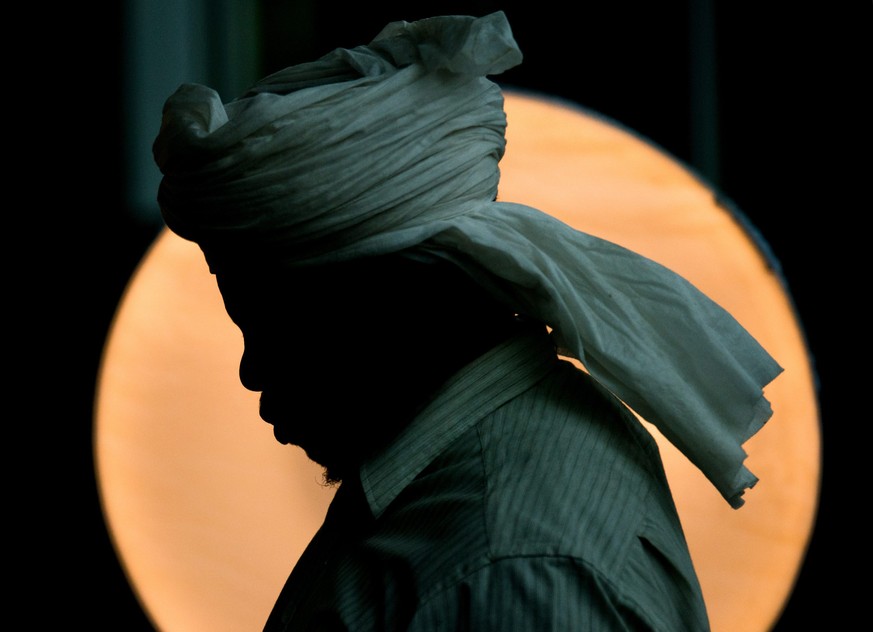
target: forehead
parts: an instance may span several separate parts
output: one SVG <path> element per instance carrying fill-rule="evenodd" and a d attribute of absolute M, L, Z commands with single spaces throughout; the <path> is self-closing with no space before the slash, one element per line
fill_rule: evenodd
<path fill-rule="evenodd" d="M 233 303 L 246 302 L 301 305 L 314 302 L 337 305 L 364 301 L 369 303 L 374 300 L 389 301 L 394 297 L 400 297 L 406 291 L 434 285 L 433 271 L 445 276 L 446 265 L 438 266 L 431 263 L 422 263 L 399 255 L 374 257 L 343 263 L 290 269 L 279 269 L 237 272 L 221 272 L 216 274 L 218 286 L 226 300 L 230 299 Z"/>
<path fill-rule="evenodd" d="M 403 293 L 397 291 L 396 279 L 392 279 L 386 268 L 387 262 L 375 261 L 292 270 L 285 270 L 238 274 L 218 273 L 216 278 L 227 312 L 238 325 L 252 326 L 271 323 L 280 320 L 288 326 L 338 322 L 365 309 L 383 309 Z"/>
<path fill-rule="evenodd" d="M 335 311 L 325 304 L 325 297 L 333 295 L 326 287 L 294 275 L 253 275 L 217 274 L 216 278 L 227 312 L 231 319 L 247 333 L 258 327 L 265 327 L 282 322 L 289 328 L 293 328 L 296 324 L 304 325 L 308 316 L 310 320 L 321 319 Z"/>
<path fill-rule="evenodd" d="M 406 320 L 426 324 L 450 307 L 460 310 L 470 309 L 480 300 L 481 290 L 452 264 L 427 262 L 400 256 L 381 256 L 342 264 L 260 273 L 233 274 L 219 273 L 217 279 L 229 315 L 241 328 L 272 324 L 278 326 L 293 327 L 342 325 L 351 321 L 362 327 L 366 323 L 377 325 L 383 321 Z"/>

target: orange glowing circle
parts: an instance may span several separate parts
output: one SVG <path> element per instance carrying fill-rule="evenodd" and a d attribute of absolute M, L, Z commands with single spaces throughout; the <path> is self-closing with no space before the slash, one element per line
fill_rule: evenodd
<path fill-rule="evenodd" d="M 97 394 L 94 438 L 95 460 L 103 508 L 119 557 L 143 606 L 157 627 L 166 632 L 206 629 L 218 632 L 261 628 L 289 572 L 322 519 L 333 492 L 320 485 L 320 470 L 297 449 L 279 445 L 257 414 L 257 396 L 243 389 L 236 376 L 243 338 L 224 312 L 220 295 L 198 247 L 165 231 L 156 240 L 129 284 L 106 344 Z M 761 632 L 771 629 L 793 587 L 814 523 L 820 474 L 820 435 L 812 372 L 805 344 L 786 290 L 747 231 L 702 182 L 672 158 L 621 127 L 569 105 L 522 94 L 507 93 L 507 153 L 501 165 L 500 199 L 536 206 L 579 229 L 622 244 L 681 273 L 728 310 L 767 348 L 786 370 L 766 391 L 775 411 L 773 418 L 747 445 L 749 468 L 761 478 L 741 510 L 732 510 L 703 476 L 655 431 L 716 632 Z"/>

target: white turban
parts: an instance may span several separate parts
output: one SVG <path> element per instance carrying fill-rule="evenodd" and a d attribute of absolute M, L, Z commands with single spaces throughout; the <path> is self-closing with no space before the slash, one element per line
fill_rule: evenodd
<path fill-rule="evenodd" d="M 762 389 L 783 370 L 734 318 L 682 278 L 661 265 L 614 244 L 579 231 L 538 210 L 521 204 L 495 201 L 506 125 L 501 88 L 486 78 L 521 63 L 521 56 L 503 12 L 482 17 L 450 16 L 389 24 L 369 45 L 333 51 L 317 61 L 290 67 L 264 79 L 234 101 L 223 105 L 217 93 L 202 85 L 184 84 L 166 102 L 161 130 L 154 144 L 155 158 L 164 175 L 158 199 L 169 229 L 200 245 L 212 270 L 244 272 L 322 264 L 403 251 L 426 251 L 454 261 L 497 297 L 550 326 L 561 351 L 578 359 L 596 379 L 665 434 L 709 479 L 734 508 L 743 505 L 742 494 L 758 480 L 745 466 L 743 445 L 773 414 Z"/>

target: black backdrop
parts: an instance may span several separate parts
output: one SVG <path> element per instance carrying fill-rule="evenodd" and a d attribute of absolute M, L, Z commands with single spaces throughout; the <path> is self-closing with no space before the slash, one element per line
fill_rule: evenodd
<path fill-rule="evenodd" d="M 868 287 L 861 274 L 863 218 L 872 208 L 860 189 L 870 180 L 870 131 L 871 3 L 843 3 L 850 15 L 812 5 L 735 2 L 713 3 L 714 36 L 696 43 L 691 23 L 708 4 L 671 3 L 419 2 L 414 10 L 393 10 L 364 2 L 356 9 L 318 9 L 311 15 L 311 37 L 305 43 L 283 40 L 280 23 L 289 3 L 264 1 L 264 73 L 319 55 L 335 47 L 360 44 L 393 19 L 411 20 L 437 13 L 484 14 L 500 7 L 507 11 L 526 61 L 500 78 L 501 82 L 569 99 L 627 125 L 692 167 L 717 157 L 711 180 L 758 228 L 780 264 L 806 333 L 820 383 L 824 473 L 819 519 L 796 588 L 776 631 L 798 630 L 826 613 L 833 630 L 853 617 L 852 581 L 839 572 L 841 560 L 855 561 L 863 549 L 854 544 L 854 511 L 864 490 L 857 435 L 867 414 L 854 407 L 853 361 L 863 360 L 859 298 Z M 14 66 L 13 114 L 6 117 L 11 136 L 27 117 L 37 122 L 18 147 L 8 188 L 19 193 L 12 214 L 25 217 L 25 232 L 10 224 L 7 252 L 13 253 L 20 234 L 25 248 L 7 271 L 24 309 L 7 310 L 23 319 L 6 328 L 26 352 L 15 360 L 24 413 L 10 413 L 10 419 L 25 418 L 18 470 L 8 486 L 15 490 L 21 536 L 15 538 L 16 585 L 35 630 L 70 622 L 92 630 L 152 630 L 125 580 L 102 522 L 91 460 L 92 403 L 101 347 L 128 276 L 159 228 L 128 213 L 124 203 L 121 8 L 106 9 L 77 8 L 31 18 L 38 27 Z M 716 116 L 707 145 L 692 123 L 702 111 Z M 693 77 L 700 71 L 714 82 L 715 94 Z M 38 336 L 17 336 L 29 325 L 37 324 Z M 706 95 L 718 95 L 707 107 Z"/>

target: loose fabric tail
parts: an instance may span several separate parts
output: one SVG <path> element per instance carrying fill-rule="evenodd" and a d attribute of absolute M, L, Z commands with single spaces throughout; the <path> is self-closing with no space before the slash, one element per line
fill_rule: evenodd
<path fill-rule="evenodd" d="M 676 273 L 651 260 L 608 241 L 583 233 L 536 209 L 516 204 L 494 202 L 477 211 L 454 219 L 450 226 L 429 238 L 428 246 L 450 253 L 482 283 L 531 316 L 551 325 L 556 342 L 620 399 L 655 426 L 706 475 L 733 508 L 743 505 L 743 492 L 758 480 L 744 465 L 746 453 L 741 446 L 773 415 L 763 390 L 783 369 L 730 314 Z"/>

